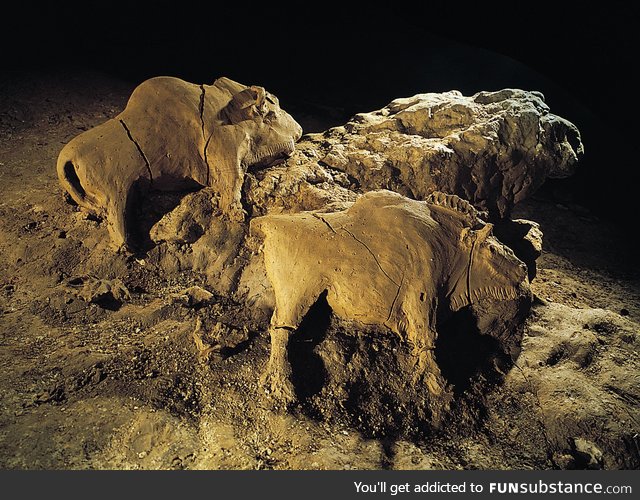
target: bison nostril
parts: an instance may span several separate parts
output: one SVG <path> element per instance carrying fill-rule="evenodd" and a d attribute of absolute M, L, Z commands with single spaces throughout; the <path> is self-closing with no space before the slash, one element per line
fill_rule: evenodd
<path fill-rule="evenodd" d="M 65 178 L 68 182 L 71 187 L 75 192 L 74 194 L 78 196 L 82 199 L 84 199 L 86 194 L 84 189 L 76 172 L 74 164 L 70 161 L 67 161 L 64 166 L 64 174 Z"/>

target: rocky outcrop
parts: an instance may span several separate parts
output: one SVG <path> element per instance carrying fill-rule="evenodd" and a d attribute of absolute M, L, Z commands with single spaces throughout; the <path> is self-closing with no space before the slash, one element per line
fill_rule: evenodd
<path fill-rule="evenodd" d="M 541 93 L 510 89 L 495 92 L 481 92 L 468 98 L 456 91 L 422 94 L 395 100 L 380 110 L 358 114 L 346 124 L 306 138 L 315 145 L 318 164 L 346 174 L 358 192 L 385 188 L 415 199 L 423 199 L 435 190 L 455 194 L 469 201 L 479 209 L 488 211 L 493 221 L 508 218 L 514 205 L 528 197 L 542 185 L 546 178 L 562 178 L 572 174 L 583 151 L 579 132 L 573 124 L 551 113 Z"/>
<path fill-rule="evenodd" d="M 246 224 L 227 216 L 220 206 L 220 196 L 213 187 L 208 187 L 185 195 L 174 209 L 167 213 L 151 227 L 150 238 L 155 246 L 148 253 L 149 257 L 168 274 L 176 274 L 188 269 L 202 273 L 207 276 L 209 282 L 214 290 L 223 295 L 233 290 L 236 277 L 246 262 L 238 257 L 243 249 L 246 233 Z"/>

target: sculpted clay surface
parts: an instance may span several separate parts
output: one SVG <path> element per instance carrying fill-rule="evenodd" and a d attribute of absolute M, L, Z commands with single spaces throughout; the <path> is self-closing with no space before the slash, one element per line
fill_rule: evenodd
<path fill-rule="evenodd" d="M 124 111 L 114 118 L 80 135 L 67 144 L 59 156 L 57 166 L 59 179 L 66 192 L 82 207 L 107 218 L 113 243 L 117 246 L 130 244 L 136 223 L 128 219 L 141 194 L 151 190 L 179 190 L 188 187 L 211 186 L 220 198 L 220 206 L 224 214 L 236 219 L 243 217 L 240 195 L 244 174 L 249 167 L 263 167 L 282 160 L 291 153 L 302 132 L 300 126 L 279 107 L 278 100 L 261 87 L 247 87 L 226 78 L 220 78 L 211 85 L 197 85 L 172 77 L 157 77 L 144 82 L 134 90 Z"/>
<path fill-rule="evenodd" d="M 444 319 L 445 311 L 450 313 L 488 301 L 493 302 L 490 317 L 480 317 L 477 324 L 484 335 L 495 335 L 510 348 L 518 342 L 510 322 L 515 318 L 521 319 L 531 303 L 526 267 L 514 254 L 491 235 L 492 225 L 483 223 L 472 206 L 456 196 L 437 193 L 425 202 L 414 201 L 390 191 L 375 191 L 363 195 L 348 210 L 329 213 L 305 212 L 292 215 L 273 215 L 252 219 L 252 230 L 264 236 L 264 256 L 267 274 L 274 290 L 276 303 L 270 327 L 272 343 L 268 376 L 275 396 L 292 399 L 286 348 L 288 336 L 297 329 L 304 317 L 323 292 L 327 292 L 327 302 L 337 316 L 364 324 L 385 327 L 412 345 L 415 358 L 414 383 L 426 383 L 432 396 L 440 396 L 445 385 L 434 357 L 437 324 Z"/>

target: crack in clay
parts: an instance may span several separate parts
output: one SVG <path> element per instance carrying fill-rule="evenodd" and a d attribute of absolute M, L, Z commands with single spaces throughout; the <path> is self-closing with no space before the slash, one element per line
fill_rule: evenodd
<path fill-rule="evenodd" d="M 473 258 L 474 250 L 476 245 L 476 241 L 474 240 L 471 247 L 469 258 L 469 262 L 467 268 L 467 274 L 466 279 L 467 283 L 466 296 L 468 303 L 471 304 L 471 270 L 473 262 Z"/>
<path fill-rule="evenodd" d="M 210 166 L 208 162 L 207 150 L 211 140 L 213 136 L 213 134 L 211 134 L 207 140 L 205 144 L 203 154 L 204 152 L 204 159 L 207 169 L 207 171 L 206 184 L 209 185 L 210 179 Z"/>
<path fill-rule="evenodd" d="M 202 133 L 204 138 L 205 134 L 204 111 L 204 107 L 205 97 L 206 91 L 203 84 L 200 84 L 199 86 L 201 90 L 199 102 L 199 114 L 201 125 Z"/>
<path fill-rule="evenodd" d="M 298 329 L 297 328 L 287 325 L 275 325 L 270 328 L 275 329 L 279 329 L 286 330 L 293 333 L 294 332 Z"/>
<path fill-rule="evenodd" d="M 313 214 L 313 216 L 320 220 L 335 234 L 337 234 L 336 230 L 335 230 L 327 220 L 321 216 L 317 214 Z"/>
<path fill-rule="evenodd" d="M 199 114 L 201 123 L 202 133 L 202 137 L 205 142 L 203 150 L 203 159 L 207 168 L 206 184 L 209 185 L 210 173 L 211 169 L 208 160 L 207 149 L 213 134 L 212 134 L 205 140 L 205 136 L 206 137 L 204 116 L 206 91 L 205 87 L 202 83 L 200 86 L 201 92 L 199 104 Z"/>
<path fill-rule="evenodd" d="M 379 268 L 382 272 L 392 283 L 398 287 L 401 286 L 395 282 L 383 268 L 375 255 L 365 243 L 359 239 L 352 233 L 347 229 L 345 227 L 341 227 L 339 228 L 346 232 L 359 243 L 366 248 L 368 252 L 373 258 Z"/>
<path fill-rule="evenodd" d="M 404 281 L 404 277 L 405 275 L 403 273 L 401 280 L 400 285 L 398 285 L 398 288 L 395 296 L 390 307 L 389 313 L 387 319 L 385 320 L 385 324 L 388 322 L 392 315 L 395 304 L 396 303 L 399 296 L 402 285 Z"/>
<path fill-rule="evenodd" d="M 133 142 L 144 161 L 149 174 L 150 183 L 153 183 L 153 177 L 151 168 L 150 163 L 144 152 L 139 144 L 133 137 L 130 130 L 122 118 L 119 120 L 125 131 L 129 139 Z"/>

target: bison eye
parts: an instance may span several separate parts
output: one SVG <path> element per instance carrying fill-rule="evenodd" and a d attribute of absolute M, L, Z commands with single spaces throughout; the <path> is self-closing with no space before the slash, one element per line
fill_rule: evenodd
<path fill-rule="evenodd" d="M 262 117 L 266 114 L 268 110 L 267 106 L 264 103 L 260 105 L 257 104 L 252 106 L 251 109 L 251 114 L 255 117 L 257 116 Z"/>

